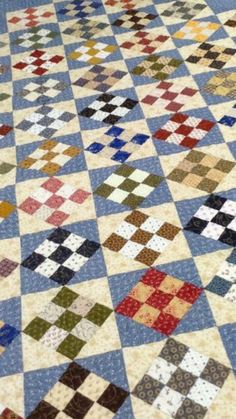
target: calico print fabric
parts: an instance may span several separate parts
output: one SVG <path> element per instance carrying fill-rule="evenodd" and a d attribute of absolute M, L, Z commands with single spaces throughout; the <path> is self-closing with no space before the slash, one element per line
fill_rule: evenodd
<path fill-rule="evenodd" d="M 236 160 L 236 17 L 234 0 L 0 0 L 0 367 L 0 419 L 234 419 L 236 410 Z"/>

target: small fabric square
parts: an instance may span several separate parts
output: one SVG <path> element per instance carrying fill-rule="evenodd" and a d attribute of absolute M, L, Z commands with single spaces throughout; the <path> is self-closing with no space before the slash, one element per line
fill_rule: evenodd
<path fill-rule="evenodd" d="M 0 356 L 6 349 L 20 333 L 16 328 L 0 320 Z"/>
<path fill-rule="evenodd" d="M 12 131 L 13 128 L 10 126 L 6 124 L 0 124 L 0 140 L 4 139 L 4 138 L 8 133 Z"/>
<path fill-rule="evenodd" d="M 76 272 L 78 272 L 80 269 L 98 249 L 101 246 L 95 242 L 74 234 L 62 229 L 58 228 L 40 245 L 35 250 L 35 251 L 22 262 L 22 266 L 31 270 L 35 271 L 60 284 L 63 285 L 70 281 Z"/>
<path fill-rule="evenodd" d="M 234 15 L 227 20 L 224 24 L 225 25 L 233 28 L 236 27 L 236 12 Z"/>
<path fill-rule="evenodd" d="M 14 205 L 7 201 L 4 201 L 0 200 L 0 223 L 4 221 L 6 219 L 12 214 L 16 207 Z"/>
<path fill-rule="evenodd" d="M 217 122 L 224 125 L 225 125 L 229 127 L 233 127 L 236 122 L 236 104 L 235 104 L 230 111 L 229 111 Z"/>
<path fill-rule="evenodd" d="M 166 274 L 162 275 L 162 280 L 156 283 L 152 281 L 152 278 L 160 272 L 153 269 L 149 269 L 140 280 L 119 305 L 115 309 L 116 312 L 125 316 L 130 317 L 135 321 L 162 333 L 168 335 L 172 333 L 180 321 L 188 311 L 200 295 L 202 291 L 202 289 L 172 277 L 170 277 Z M 181 292 L 186 286 L 191 287 L 195 297 L 193 301 L 190 293 L 185 295 Z M 152 285 L 147 284 L 151 276 Z M 164 379 L 161 375 L 159 378 L 162 383 Z M 162 304 L 160 304 L 160 298 L 162 298 Z M 149 374 L 153 375 L 149 370 Z"/>
<path fill-rule="evenodd" d="M 12 410 L 2 405 L 0 405 L 0 414 L 2 419 L 8 418 L 17 419 L 23 419 L 22 417 L 17 414 Z"/>
<path fill-rule="evenodd" d="M 170 76 L 182 63 L 182 61 L 178 59 L 166 56 L 154 55 L 150 55 L 146 58 L 139 64 L 131 70 L 131 73 L 137 76 L 145 76 L 157 80 L 164 80 Z"/>
<path fill-rule="evenodd" d="M 86 343 L 94 336 L 110 315 L 113 310 L 108 307 L 91 300 L 65 287 L 63 287 L 52 300 L 43 310 L 39 315 L 30 322 L 23 331 L 34 339 L 64 355 L 71 359 L 75 358 Z M 82 311 L 86 301 L 89 306 L 87 313 L 82 316 Z M 77 309 L 75 313 L 75 303 Z"/>
<path fill-rule="evenodd" d="M 5 278 L 9 276 L 16 268 L 18 265 L 19 264 L 7 258 L 0 255 L 0 278 Z"/>
<path fill-rule="evenodd" d="M 37 75 L 37 76 L 41 76 L 51 69 L 54 66 L 60 62 L 64 59 L 64 57 L 59 55 L 54 55 L 48 54 L 48 52 L 42 50 L 36 49 L 27 57 L 16 63 L 13 67 L 13 68 Z"/>

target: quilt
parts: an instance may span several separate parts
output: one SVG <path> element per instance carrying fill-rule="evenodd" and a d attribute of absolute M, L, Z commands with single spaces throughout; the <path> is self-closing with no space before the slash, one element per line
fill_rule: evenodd
<path fill-rule="evenodd" d="M 236 72 L 236 4 L 233 0 L 0 0 L 0 419 L 233 419 L 236 414 Z"/>

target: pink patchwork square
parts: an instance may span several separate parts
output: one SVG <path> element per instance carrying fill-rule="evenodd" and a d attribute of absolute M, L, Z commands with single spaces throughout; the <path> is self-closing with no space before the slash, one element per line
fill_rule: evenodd
<path fill-rule="evenodd" d="M 90 193 L 80 189 L 78 189 L 75 193 L 71 195 L 70 200 L 79 204 L 82 204 L 87 198 L 90 194 Z"/>
<path fill-rule="evenodd" d="M 43 188 L 49 191 L 54 193 L 58 191 L 63 185 L 64 183 L 58 179 L 53 177 L 51 178 L 50 178 L 45 182 L 42 185 Z"/>
<path fill-rule="evenodd" d="M 48 179 L 35 191 L 19 205 L 19 209 L 31 215 L 35 215 L 36 217 L 56 226 L 60 226 L 69 216 L 77 210 L 77 205 L 82 204 L 88 197 L 90 193 L 84 190 L 69 184 L 66 184 L 60 180 L 52 177 Z"/>
<path fill-rule="evenodd" d="M 144 103 L 148 105 L 154 105 L 159 106 L 163 109 L 170 110 L 168 111 L 176 112 L 180 110 L 197 92 L 198 90 L 182 86 L 176 83 L 162 81 L 157 84 L 155 88 L 151 87 L 150 92 L 148 92 L 140 102 Z"/>

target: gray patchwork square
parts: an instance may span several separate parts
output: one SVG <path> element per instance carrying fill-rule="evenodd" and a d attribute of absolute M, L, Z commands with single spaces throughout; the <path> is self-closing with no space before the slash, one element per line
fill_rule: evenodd
<path fill-rule="evenodd" d="M 50 100 L 54 99 L 69 86 L 69 85 L 62 81 L 56 79 L 45 77 L 41 77 L 27 84 L 23 89 L 16 93 L 16 95 L 25 99 L 30 102 L 35 102 L 40 105 L 46 104 Z"/>
<path fill-rule="evenodd" d="M 179 0 L 175 2 L 164 11 L 161 15 L 167 17 L 173 17 L 182 19 L 186 20 L 190 20 L 192 19 L 205 8 L 206 8 L 206 5 L 201 3 L 197 3 L 190 1 L 185 1 Z"/>
<path fill-rule="evenodd" d="M 147 403 L 152 405 L 156 398 L 159 394 L 161 390 L 164 386 L 164 384 L 163 384 L 151 377 L 147 374 L 145 374 L 138 384 L 136 386 L 133 392 L 132 393 L 140 399 L 141 399 Z"/>
<path fill-rule="evenodd" d="M 28 116 L 15 127 L 19 129 L 34 134 L 35 134 L 48 139 L 52 137 L 58 130 L 62 128 L 75 117 L 75 114 L 65 111 L 56 109 L 50 106 L 43 105 L 34 112 Z"/>

